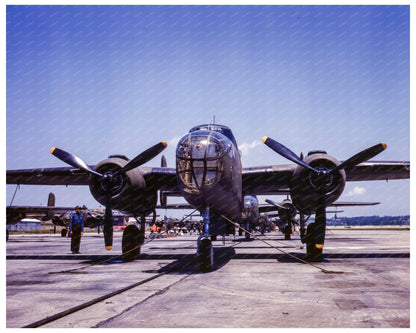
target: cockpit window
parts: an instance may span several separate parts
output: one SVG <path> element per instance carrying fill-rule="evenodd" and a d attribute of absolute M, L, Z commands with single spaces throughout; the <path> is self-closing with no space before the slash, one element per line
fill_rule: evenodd
<path fill-rule="evenodd" d="M 237 144 L 232 132 L 230 128 L 227 127 L 222 125 L 212 124 L 204 124 L 206 125 L 201 125 L 193 127 L 189 132 L 193 132 L 203 130 L 213 131 L 218 132 L 222 134 L 232 141 L 232 142 L 236 148 Z"/>
<path fill-rule="evenodd" d="M 177 150 L 177 172 L 182 182 L 187 186 L 191 188 L 201 189 L 203 187 L 215 184 L 221 177 L 223 166 L 222 157 L 224 153 L 227 153 L 226 148 L 226 143 L 221 140 L 224 138 L 214 132 L 198 132 L 186 136 L 179 142 Z"/>

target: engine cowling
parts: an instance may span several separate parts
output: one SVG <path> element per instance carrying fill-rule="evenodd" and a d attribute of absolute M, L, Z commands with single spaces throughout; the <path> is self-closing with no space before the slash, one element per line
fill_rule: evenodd
<path fill-rule="evenodd" d="M 342 193 L 344 189 L 346 181 L 346 175 L 343 169 L 337 171 L 330 174 L 325 174 L 325 173 L 341 163 L 334 158 L 322 151 L 311 152 L 304 160 L 307 164 L 323 172 L 322 174 L 318 174 L 302 166 L 298 166 L 295 170 L 293 175 L 291 187 L 291 197 L 298 210 L 304 213 L 310 213 L 315 211 L 319 204 L 319 201 L 323 191 L 325 194 L 325 204 L 328 205 L 332 203 L 338 199 Z"/>
<path fill-rule="evenodd" d="M 288 209 L 278 209 L 280 218 L 283 219 L 294 219 L 296 216 L 297 212 L 295 207 L 292 201 L 290 200 L 285 200 L 280 204 Z"/>
<path fill-rule="evenodd" d="M 146 215 L 150 213 L 155 209 L 157 201 L 157 191 L 147 188 L 143 174 L 138 167 L 118 175 L 112 181 L 111 190 L 111 207 L 115 209 L 131 213 L 135 215 Z M 104 175 L 109 172 L 114 173 L 124 167 L 129 161 L 125 156 L 111 156 L 107 159 L 102 161 L 95 166 L 94 170 Z M 92 174 L 90 182 L 90 191 L 94 198 L 103 205 L 106 205 L 106 188 L 103 183 L 103 180 Z"/>

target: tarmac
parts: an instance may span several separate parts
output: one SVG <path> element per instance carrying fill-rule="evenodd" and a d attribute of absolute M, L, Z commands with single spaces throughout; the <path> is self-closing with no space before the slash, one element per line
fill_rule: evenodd
<path fill-rule="evenodd" d="M 328 230 L 324 251 L 325 261 L 311 265 L 300 261 L 291 255 L 302 258 L 306 250 L 296 234 L 286 242 L 282 233 L 274 232 L 257 236 L 269 244 L 259 240 L 245 241 L 243 236 L 228 236 L 213 242 L 215 249 L 215 264 L 212 272 L 201 273 L 195 259 L 197 234 L 155 239 L 142 247 L 140 259 L 132 262 L 123 262 L 117 255 L 121 253 L 121 231 L 114 234 L 114 250 L 105 251 L 102 234 L 86 233 L 81 242 L 81 254 L 71 254 L 70 240 L 59 235 L 11 234 L 6 246 L 6 328 L 25 327 L 49 317 L 50 321 L 39 326 L 43 328 L 299 328 L 410 328 L 410 230 L 365 230 L 343 229 Z M 55 315 L 69 313 L 58 320 Z"/>

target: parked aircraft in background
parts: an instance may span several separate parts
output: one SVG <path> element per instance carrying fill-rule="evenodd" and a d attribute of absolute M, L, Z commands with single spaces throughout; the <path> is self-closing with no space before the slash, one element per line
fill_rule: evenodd
<path fill-rule="evenodd" d="M 278 213 L 274 216 L 280 217 L 277 221 L 277 225 L 279 229 L 285 236 L 285 240 L 290 240 L 292 234 L 294 229 L 294 224 L 303 225 L 307 222 L 312 213 L 316 213 L 312 210 L 307 217 L 299 213 L 291 200 L 287 199 L 280 203 L 277 203 L 269 199 L 265 199 L 265 202 L 277 208 Z M 366 206 L 371 206 L 381 204 L 378 202 L 342 202 L 338 201 L 328 205 L 327 206 L 338 208 L 339 207 Z M 305 228 L 300 228 L 300 232 L 301 238 L 305 238 Z M 296 218 L 297 214 L 299 214 L 299 220 L 302 219 L 302 221 L 298 221 Z M 334 213 L 341 212 L 336 210 Z M 270 206 L 263 207 L 264 209 Z"/>
<path fill-rule="evenodd" d="M 70 218 L 76 209 L 73 207 L 69 207 L 55 206 L 55 197 L 54 193 L 49 193 L 47 206 L 6 206 L 6 224 L 16 224 L 26 218 L 34 218 L 43 221 L 51 221 L 56 226 L 64 227 L 61 231 L 61 235 L 65 237 L 68 231 Z M 84 223 L 84 227 L 91 228 L 98 228 L 104 225 L 104 209 L 88 209 L 85 205 L 81 207 L 81 212 L 83 216 Z M 113 225 L 123 225 L 125 220 L 128 218 L 128 215 L 113 210 Z"/>
<path fill-rule="evenodd" d="M 200 211 L 204 221 L 204 230 L 197 242 L 197 251 L 201 270 L 208 271 L 212 269 L 214 257 L 210 236 L 226 234 L 235 229 L 228 221 L 241 219 L 244 208 L 244 196 L 281 194 L 289 191 L 293 204 L 303 216 L 315 212 L 315 223 L 310 223 L 302 240 L 307 244 L 307 259 L 312 260 L 322 260 L 322 250 L 324 245 L 326 221 L 326 208 L 338 199 L 343 192 L 346 181 L 385 180 L 410 178 L 410 162 L 366 162 L 387 148 L 385 143 L 380 143 L 366 149 L 341 163 L 323 151 L 310 152 L 303 160 L 283 145 L 268 137 L 263 137 L 263 141 L 268 147 L 296 164 L 243 168 L 237 144 L 230 128 L 215 124 L 207 124 L 194 127 L 179 140 L 176 151 L 176 168 L 160 167 L 139 167 L 160 153 L 167 146 L 166 142 L 161 142 L 148 149 L 131 160 L 119 155 L 109 157 L 94 166 L 90 166 L 73 154 L 57 148 L 52 148 L 51 153 L 72 167 L 14 170 L 7 170 L 6 180 L 8 184 L 79 185 L 89 185 L 91 192 L 95 199 L 106 207 L 104 222 L 105 248 L 112 249 L 112 208 L 120 210 L 142 218 L 141 230 L 134 226 L 129 226 L 125 229 L 123 237 L 123 253 L 130 250 L 129 254 L 124 256 L 125 260 L 133 260 L 140 251 L 133 251 L 144 242 L 144 226 L 145 216 L 153 212 L 156 206 L 158 191 L 179 192 L 191 206 Z M 301 217 L 301 228 L 305 228 Z"/>

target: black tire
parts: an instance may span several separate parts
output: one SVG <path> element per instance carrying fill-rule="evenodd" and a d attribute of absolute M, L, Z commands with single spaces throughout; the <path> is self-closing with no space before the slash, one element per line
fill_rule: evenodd
<path fill-rule="evenodd" d="M 67 231 L 64 227 L 61 231 L 61 237 L 66 237 L 67 233 Z"/>
<path fill-rule="evenodd" d="M 287 225 L 284 230 L 285 230 L 284 235 L 285 233 L 285 240 L 290 240 L 291 238 L 292 229 L 290 225 Z"/>
<path fill-rule="evenodd" d="M 140 250 L 141 250 L 140 246 L 144 243 L 144 233 L 140 232 L 136 225 L 128 225 L 124 230 L 122 239 L 122 243 L 123 261 L 127 262 L 128 261 L 132 261 L 136 259 L 140 254 Z"/>
<path fill-rule="evenodd" d="M 203 272 L 210 272 L 212 269 L 214 257 L 213 259 L 213 250 L 211 241 L 207 238 L 205 238 L 200 241 L 199 248 L 199 258 L 200 270 Z"/>
<path fill-rule="evenodd" d="M 322 249 L 320 249 L 316 248 L 315 241 L 315 225 L 314 223 L 310 223 L 307 227 L 306 235 L 305 239 L 307 254 L 305 258 L 307 261 L 314 262 L 320 262 L 323 260 L 322 257 Z"/>

